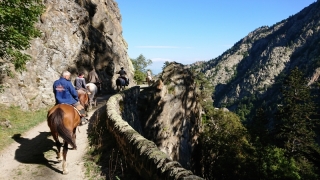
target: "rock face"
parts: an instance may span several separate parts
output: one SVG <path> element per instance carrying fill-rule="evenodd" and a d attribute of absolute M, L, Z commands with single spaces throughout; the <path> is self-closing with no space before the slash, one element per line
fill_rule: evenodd
<path fill-rule="evenodd" d="M 159 78 L 158 82 L 154 84 L 154 86 L 146 89 L 141 92 L 139 103 L 140 107 L 139 108 L 140 120 L 142 124 L 144 135 L 147 139 L 151 140 L 156 143 L 159 149 L 169 155 L 170 158 L 181 163 L 183 167 L 189 169 L 192 163 L 192 156 L 194 144 L 197 142 L 197 136 L 200 131 L 201 123 L 201 107 L 199 103 L 196 85 L 193 76 L 188 69 L 181 64 L 175 63 L 170 63 L 164 70 Z"/>
<path fill-rule="evenodd" d="M 279 92 L 276 86 L 277 82 L 281 82 L 281 78 L 296 66 L 305 71 L 312 81 L 318 78 L 316 68 L 318 68 L 320 63 L 320 53 L 319 49 L 320 45 L 320 1 L 317 1 L 296 14 L 270 27 L 266 26 L 258 28 L 239 41 L 231 48 L 218 57 L 207 62 L 204 62 L 193 65 L 193 68 L 203 72 L 210 80 L 215 87 L 215 94 L 214 99 L 216 108 L 226 106 L 236 109 L 233 105 L 239 103 L 242 99 L 249 98 L 255 99 L 259 98 L 268 101 L 277 95 L 270 94 Z"/>
<path fill-rule="evenodd" d="M 30 48 L 26 51 L 33 59 L 26 64 L 27 71 L 20 73 L 16 73 L 14 78 L 6 77 L 2 76 L 2 83 L 6 90 L 0 94 L 0 103 L 8 105 L 17 105 L 25 109 L 36 109 L 54 104 L 54 97 L 52 91 L 52 85 L 55 80 L 58 79 L 62 71 L 69 70 L 72 74 L 72 80 L 77 76 L 77 72 L 82 71 L 87 75 L 91 68 L 94 67 L 102 81 L 104 90 L 112 92 L 115 88 L 116 73 L 122 65 L 127 72 L 130 79 L 133 79 L 133 67 L 127 52 L 127 44 L 122 36 L 121 17 L 117 3 L 113 0 L 45 0 L 44 2 L 46 9 L 39 19 L 39 23 L 35 25 L 42 31 L 42 36 L 33 40 Z M 130 86 L 134 85 L 131 80 Z"/>

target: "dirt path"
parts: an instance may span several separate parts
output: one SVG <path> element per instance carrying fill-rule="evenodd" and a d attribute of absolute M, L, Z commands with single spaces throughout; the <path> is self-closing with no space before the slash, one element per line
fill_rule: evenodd
<path fill-rule="evenodd" d="M 85 173 L 83 157 L 88 148 L 88 141 L 87 134 L 88 124 L 79 127 L 79 132 L 77 129 L 77 136 L 76 140 L 77 146 L 77 150 L 69 150 L 67 154 L 67 159 L 69 174 L 65 175 L 62 175 L 62 163 L 58 162 L 56 158 L 56 147 L 46 121 L 45 121 L 22 135 L 16 135 L 14 138 L 15 142 L 2 151 L 0 153 L 0 180 L 67 180 L 85 180 Z M 105 100 L 110 96 L 106 96 L 102 97 L 98 97 L 98 106 L 88 113 L 88 118 L 90 118 L 95 111 L 104 104 Z"/>

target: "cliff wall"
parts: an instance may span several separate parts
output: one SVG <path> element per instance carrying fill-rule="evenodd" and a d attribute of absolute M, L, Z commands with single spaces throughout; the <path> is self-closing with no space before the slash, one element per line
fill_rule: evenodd
<path fill-rule="evenodd" d="M 201 129 L 201 114 L 202 108 L 200 104 L 199 93 L 199 88 L 196 83 L 194 74 L 189 71 L 185 66 L 179 63 L 172 62 L 165 68 L 159 77 L 160 80 L 152 86 L 142 91 L 139 100 L 139 111 L 141 123 L 145 137 L 150 140 L 156 143 L 160 150 L 169 155 L 170 159 L 177 161 L 182 164 L 182 166 L 188 169 L 192 169 L 193 165 L 192 159 L 194 152 L 194 148 L 197 144 L 197 139 Z"/>
<path fill-rule="evenodd" d="M 77 72 L 83 71 L 87 74 L 92 67 L 96 69 L 98 74 L 103 82 L 103 90 L 112 92 L 115 88 L 115 79 L 119 76 L 114 74 L 123 66 L 127 70 L 129 79 L 133 79 L 133 67 L 127 53 L 127 44 L 122 36 L 121 17 L 117 3 L 113 0 L 45 0 L 44 3 L 46 8 L 36 25 L 42 33 L 41 37 L 32 40 L 30 48 L 25 52 L 33 57 L 26 65 L 27 71 L 20 73 L 14 73 L 14 77 L 8 77 L 4 71 L 0 71 L 2 82 L 5 88 L 4 92 L 0 94 L 0 104 L 11 105 L 17 105 L 24 109 L 32 110 L 44 107 L 54 104 L 54 97 L 52 91 L 52 85 L 55 80 L 58 79 L 62 71 L 69 70 L 72 74 L 72 80 L 77 76 Z M 133 81 L 130 85 L 134 85 Z M 0 67 L 1 70 L 5 67 Z"/>

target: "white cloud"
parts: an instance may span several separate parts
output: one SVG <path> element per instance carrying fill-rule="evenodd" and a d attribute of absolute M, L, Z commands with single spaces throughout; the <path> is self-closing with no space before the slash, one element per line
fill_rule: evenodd
<path fill-rule="evenodd" d="M 190 49 L 193 47 L 185 47 L 171 46 L 134 46 L 137 48 L 146 48 L 161 49 Z"/>

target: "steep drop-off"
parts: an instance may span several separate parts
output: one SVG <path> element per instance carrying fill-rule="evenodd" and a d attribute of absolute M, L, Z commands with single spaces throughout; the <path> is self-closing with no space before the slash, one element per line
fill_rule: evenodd
<path fill-rule="evenodd" d="M 202 109 L 200 104 L 199 95 L 199 87 L 197 87 L 194 76 L 184 65 L 173 62 L 167 66 L 159 77 L 159 80 L 152 86 L 142 91 L 140 95 L 139 106 L 139 111 L 140 121 L 142 125 L 144 137 L 156 143 L 159 149 L 167 154 L 172 160 L 177 161 L 182 164 L 182 166 L 188 169 L 192 168 L 192 155 L 194 151 L 194 147 L 197 142 L 197 138 L 201 129 L 201 113 Z"/>

